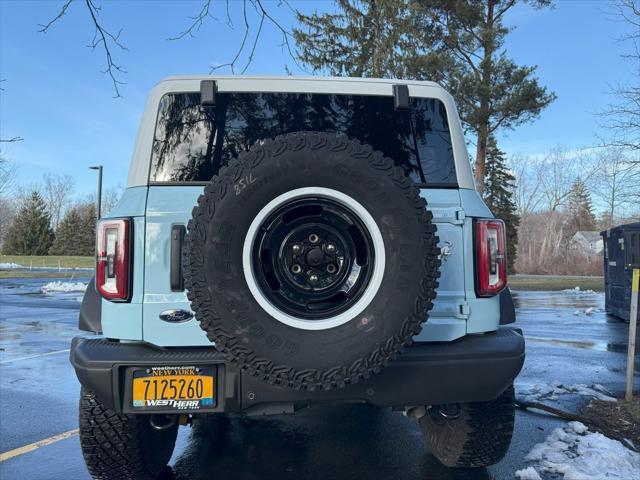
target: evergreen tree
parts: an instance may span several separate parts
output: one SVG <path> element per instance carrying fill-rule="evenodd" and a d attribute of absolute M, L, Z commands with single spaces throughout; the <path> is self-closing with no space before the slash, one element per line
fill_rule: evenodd
<path fill-rule="evenodd" d="M 50 252 L 55 255 L 89 256 L 93 256 L 95 251 L 95 235 L 96 209 L 94 203 L 88 203 L 73 207 L 65 214 L 56 231 L 56 237 Z"/>
<path fill-rule="evenodd" d="M 477 138 L 475 165 L 476 185 L 479 192 L 483 190 L 488 138 L 499 129 L 512 128 L 536 118 L 555 98 L 535 77 L 536 67 L 518 65 L 508 57 L 504 45 L 506 37 L 512 28 L 504 24 L 505 14 L 520 2 L 516 0 L 336 0 L 334 9 L 328 13 L 297 14 L 302 27 L 294 30 L 300 60 L 314 71 L 326 72 L 338 76 L 361 76 L 407 78 L 441 82 L 455 97 L 465 128 Z M 551 0 L 528 0 L 536 9 L 549 5 Z"/>
<path fill-rule="evenodd" d="M 97 214 L 96 203 L 90 202 L 85 204 L 82 210 L 82 226 L 80 238 L 80 242 L 84 247 L 82 255 L 91 256 L 95 256 L 96 232 Z"/>
<path fill-rule="evenodd" d="M 498 147 L 494 136 L 489 136 L 487 147 L 486 170 L 483 197 L 485 202 L 495 217 L 504 221 L 506 228 L 508 272 L 513 273 L 516 256 L 518 239 L 518 229 L 520 221 L 513 196 L 516 188 L 516 178 L 507 170 L 505 156 Z"/>
<path fill-rule="evenodd" d="M 50 226 L 50 218 L 44 201 L 41 195 L 37 191 L 33 191 L 17 214 L 12 225 L 9 230 L 4 241 L 2 250 L 4 254 L 25 255 L 47 255 L 54 239 L 54 234 Z"/>
<path fill-rule="evenodd" d="M 579 231 L 591 231 L 596 230 L 597 226 L 595 216 L 593 212 L 590 195 L 586 186 L 579 176 L 573 184 L 568 198 L 567 211 L 568 217 L 567 234 L 569 238 Z"/>

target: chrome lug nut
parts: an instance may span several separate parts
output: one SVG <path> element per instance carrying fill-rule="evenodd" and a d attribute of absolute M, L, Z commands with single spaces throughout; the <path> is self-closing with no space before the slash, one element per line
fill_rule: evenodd
<path fill-rule="evenodd" d="M 331 254 L 335 253 L 336 250 L 336 246 L 333 244 L 330 243 L 325 246 L 325 248 L 326 252 Z"/>
<path fill-rule="evenodd" d="M 298 264 L 294 264 L 291 268 L 292 273 L 297 274 L 298 274 L 302 271 L 302 267 Z"/>
<path fill-rule="evenodd" d="M 316 234 L 310 234 L 308 238 L 310 242 L 315 244 L 316 243 L 319 241 L 319 236 Z"/>
<path fill-rule="evenodd" d="M 309 277 L 309 282 L 312 284 L 314 284 L 318 282 L 319 278 L 316 274 L 311 274 Z"/>
<path fill-rule="evenodd" d="M 302 251 L 302 246 L 298 244 L 294 244 L 292 247 L 292 251 L 294 254 L 295 255 L 299 255 Z"/>

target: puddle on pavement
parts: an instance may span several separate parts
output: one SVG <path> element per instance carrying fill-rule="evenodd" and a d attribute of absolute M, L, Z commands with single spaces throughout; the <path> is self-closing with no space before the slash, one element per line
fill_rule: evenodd
<path fill-rule="evenodd" d="M 562 346 L 606 352 L 627 353 L 627 344 L 620 342 L 605 342 L 581 340 L 566 340 L 529 336 L 525 336 L 526 341 L 555 345 L 556 346 Z"/>

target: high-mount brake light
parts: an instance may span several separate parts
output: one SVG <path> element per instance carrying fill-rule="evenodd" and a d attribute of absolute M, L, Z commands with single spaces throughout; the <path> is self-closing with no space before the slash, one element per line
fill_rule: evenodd
<path fill-rule="evenodd" d="M 504 289 L 507 283 L 506 264 L 506 251 L 505 226 L 503 220 L 491 219 L 476 219 L 475 224 L 476 293 L 480 296 L 484 297 L 497 295 Z"/>
<path fill-rule="evenodd" d="M 127 301 L 130 297 L 130 219 L 109 219 L 98 222 L 97 227 L 96 270 L 96 287 L 98 291 L 105 299 L 113 301 Z"/>

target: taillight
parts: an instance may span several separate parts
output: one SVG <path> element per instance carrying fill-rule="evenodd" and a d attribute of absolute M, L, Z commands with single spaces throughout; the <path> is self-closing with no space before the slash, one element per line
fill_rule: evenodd
<path fill-rule="evenodd" d="M 96 287 L 99 293 L 106 299 L 114 301 L 128 301 L 130 296 L 130 219 L 108 219 L 98 222 L 97 227 L 96 270 Z"/>
<path fill-rule="evenodd" d="M 507 283 L 506 266 L 506 251 L 505 226 L 503 220 L 491 219 L 480 219 L 475 221 L 476 292 L 478 296 L 492 296 L 497 294 L 504 289 Z"/>

